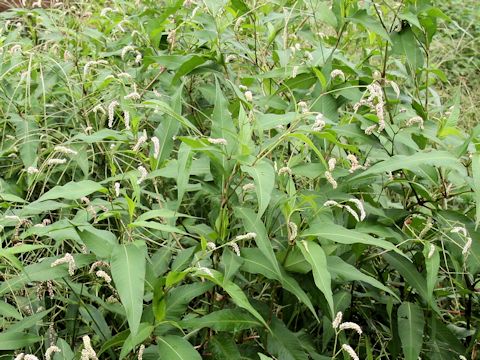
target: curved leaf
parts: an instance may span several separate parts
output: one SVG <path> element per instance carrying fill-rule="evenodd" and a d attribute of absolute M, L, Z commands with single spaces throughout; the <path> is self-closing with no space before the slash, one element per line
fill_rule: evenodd
<path fill-rule="evenodd" d="M 171 360 L 200 360 L 202 359 L 200 355 L 190 343 L 186 340 L 179 336 L 173 335 L 167 335 L 158 338 L 158 354 L 161 355 L 161 358 Z"/>

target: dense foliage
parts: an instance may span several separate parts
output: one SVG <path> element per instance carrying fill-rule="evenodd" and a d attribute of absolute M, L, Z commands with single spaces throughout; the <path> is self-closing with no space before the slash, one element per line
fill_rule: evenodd
<path fill-rule="evenodd" d="M 457 124 L 461 118 L 459 93 L 454 91 L 443 102 L 436 90 L 449 79 L 432 59 L 439 59 L 432 47 L 439 24 L 451 21 L 448 16 L 425 0 L 384 1 L 314 0 L 204 0 L 124 1 L 63 3 L 50 9 L 12 10 L 0 15 L 0 269 L 0 358 L 5 359 L 210 359 L 449 359 L 477 359 L 479 338 L 480 236 L 480 156 L 477 152 L 480 128 L 464 132 Z"/>

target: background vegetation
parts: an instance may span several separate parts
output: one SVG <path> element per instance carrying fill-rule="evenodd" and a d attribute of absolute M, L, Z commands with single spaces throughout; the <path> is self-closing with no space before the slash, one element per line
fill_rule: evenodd
<path fill-rule="evenodd" d="M 475 1 L 432 4 L 425 0 L 384 1 L 312 0 L 204 0 L 124 1 L 62 3 L 50 9 L 17 9 L 0 14 L 0 297 L 0 359 L 281 359 L 474 359 L 478 358 L 480 254 L 480 161 L 476 113 L 478 105 L 479 31 Z"/>

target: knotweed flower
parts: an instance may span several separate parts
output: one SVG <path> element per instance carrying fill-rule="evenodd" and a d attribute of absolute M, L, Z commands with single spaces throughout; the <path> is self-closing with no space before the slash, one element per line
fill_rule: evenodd
<path fill-rule="evenodd" d="M 118 76 L 116 77 L 120 78 L 124 78 L 131 79 L 132 77 L 133 76 L 126 72 L 122 72 L 116 75 Z"/>
<path fill-rule="evenodd" d="M 236 56 L 231 54 L 229 55 L 225 58 L 225 63 L 229 63 L 234 61 L 236 60 Z"/>
<path fill-rule="evenodd" d="M 39 360 L 38 357 L 32 354 L 26 354 L 23 359 L 26 360 Z"/>
<path fill-rule="evenodd" d="M 306 102 L 305 101 L 302 101 L 298 102 L 297 106 L 299 107 L 301 112 L 304 113 L 308 112 L 308 106 Z"/>
<path fill-rule="evenodd" d="M 206 246 L 208 250 L 213 251 L 217 248 L 216 247 L 215 243 L 211 242 L 207 242 Z"/>
<path fill-rule="evenodd" d="M 467 237 L 467 240 L 462 250 L 462 254 L 463 256 L 467 255 L 467 254 L 469 251 L 471 247 L 472 243 L 472 239 L 471 237 Z"/>
<path fill-rule="evenodd" d="M 91 274 L 97 269 L 95 268 L 102 267 L 109 267 L 109 264 L 107 262 L 103 261 L 97 261 L 93 263 L 89 271 L 90 275 Z"/>
<path fill-rule="evenodd" d="M 347 201 L 352 202 L 356 205 L 356 206 L 359 211 L 360 217 L 360 221 L 362 221 L 365 219 L 366 215 L 363 204 L 361 201 L 355 198 L 352 198 Z"/>
<path fill-rule="evenodd" d="M 171 29 L 173 30 L 170 30 L 167 36 L 167 41 L 173 49 L 174 44 L 175 46 L 176 38 L 176 29 Z"/>
<path fill-rule="evenodd" d="M 342 320 L 343 315 L 341 311 L 337 312 L 336 316 L 332 323 L 332 325 L 333 329 L 337 329 L 340 324 Z"/>
<path fill-rule="evenodd" d="M 363 168 L 362 167 L 359 163 L 355 155 L 351 154 L 350 153 L 347 157 L 351 164 L 351 168 L 350 166 L 349 172 L 352 173 L 359 169 Z"/>
<path fill-rule="evenodd" d="M 97 104 L 92 110 L 92 113 L 93 111 L 96 115 L 97 112 L 101 112 L 103 114 L 107 113 L 106 112 L 104 108 L 103 108 L 101 104 Z"/>
<path fill-rule="evenodd" d="M 224 145 L 225 147 L 228 144 L 226 139 L 222 138 L 208 138 L 207 141 L 212 144 Z"/>
<path fill-rule="evenodd" d="M 278 170 L 278 175 L 280 176 L 284 174 L 287 174 L 292 175 L 292 170 L 288 167 L 283 167 Z"/>
<path fill-rule="evenodd" d="M 128 45 L 123 48 L 122 47 L 121 55 L 121 59 L 124 60 L 128 52 L 135 52 L 136 50 L 136 48 L 135 47 L 131 45 Z"/>
<path fill-rule="evenodd" d="M 113 127 L 115 107 L 119 105 L 119 102 L 115 100 L 111 102 L 108 107 L 108 127 L 111 128 Z"/>
<path fill-rule="evenodd" d="M 119 182 L 115 182 L 114 187 L 116 197 L 119 197 L 120 195 L 120 184 Z"/>
<path fill-rule="evenodd" d="M 460 233 L 464 236 L 466 237 L 467 235 L 467 229 L 466 231 L 465 227 L 455 227 L 449 232 L 454 233 Z"/>
<path fill-rule="evenodd" d="M 143 134 L 138 138 L 137 142 L 133 148 L 131 149 L 135 152 L 137 152 L 141 147 L 148 139 L 146 132 L 146 130 L 143 130 Z"/>
<path fill-rule="evenodd" d="M 199 266 L 198 269 L 200 271 L 204 273 L 209 276 L 214 277 L 214 275 L 211 270 L 212 269 L 210 269 L 206 267 Z"/>
<path fill-rule="evenodd" d="M 54 147 L 54 150 L 61 153 L 71 155 L 78 155 L 78 152 L 74 150 L 61 145 L 58 145 Z"/>
<path fill-rule="evenodd" d="M 247 101 L 252 102 L 253 100 L 253 96 L 252 92 L 247 90 L 248 91 L 245 91 L 244 95 Z"/>
<path fill-rule="evenodd" d="M 255 185 L 252 183 L 247 183 L 249 184 L 245 184 L 242 188 L 242 190 L 246 192 L 251 190 L 255 190 Z"/>
<path fill-rule="evenodd" d="M 139 100 L 141 97 L 142 96 L 138 93 L 136 84 L 133 84 L 133 91 L 125 96 L 124 95 L 124 99 Z"/>
<path fill-rule="evenodd" d="M 298 66 L 294 66 L 292 70 L 292 78 L 295 78 L 297 76 L 299 68 Z"/>
<path fill-rule="evenodd" d="M 51 360 L 51 357 L 53 353 L 57 353 L 61 352 L 61 349 L 58 347 L 54 345 L 53 345 L 48 348 L 47 349 L 45 353 L 45 359 L 47 360 Z"/>
<path fill-rule="evenodd" d="M 126 130 L 130 130 L 130 114 L 129 112 L 125 110 L 124 113 L 124 118 L 125 128 Z"/>
<path fill-rule="evenodd" d="M 136 53 L 135 62 L 135 64 L 139 65 L 140 64 L 141 64 L 143 56 L 142 55 L 138 50 Z"/>
<path fill-rule="evenodd" d="M 59 165 L 64 164 L 68 161 L 65 159 L 53 158 L 46 160 L 46 165 L 50 166 L 51 165 Z"/>
<path fill-rule="evenodd" d="M 349 206 L 347 205 L 342 205 L 342 207 L 346 210 L 355 218 L 357 222 L 360 221 L 358 214 Z"/>
<path fill-rule="evenodd" d="M 409 127 L 415 124 L 419 124 L 419 128 L 423 130 L 424 128 L 424 123 L 423 119 L 419 116 L 415 116 L 406 121 L 406 126 Z"/>
<path fill-rule="evenodd" d="M 419 238 L 423 239 L 423 238 L 427 233 L 433 226 L 433 223 L 431 218 L 428 218 L 426 223 L 424 227 L 419 234 Z"/>
<path fill-rule="evenodd" d="M 294 242 L 296 238 L 298 233 L 298 229 L 297 225 L 293 222 L 288 222 L 288 232 L 289 232 L 288 236 L 288 240 L 290 243 Z"/>
<path fill-rule="evenodd" d="M 31 166 L 26 169 L 28 170 L 26 170 L 29 175 L 31 175 L 39 173 L 39 171 L 36 167 L 32 166 Z"/>
<path fill-rule="evenodd" d="M 100 15 L 102 17 L 106 17 L 109 11 L 110 12 L 116 12 L 116 10 L 110 7 L 106 7 L 101 10 Z"/>
<path fill-rule="evenodd" d="M 338 185 L 337 183 L 330 172 L 328 171 L 326 171 L 325 174 L 324 174 L 327 181 L 328 182 L 332 185 L 333 189 L 336 189 Z"/>
<path fill-rule="evenodd" d="M 328 162 L 328 168 L 329 172 L 333 172 L 336 166 L 336 158 L 330 158 Z"/>
<path fill-rule="evenodd" d="M 83 341 L 84 349 L 82 349 L 81 356 L 81 360 L 98 360 L 96 353 L 93 349 L 91 345 L 91 341 L 89 336 L 85 335 L 82 339 Z"/>
<path fill-rule="evenodd" d="M 434 244 L 430 244 L 429 252 L 428 253 L 427 258 L 430 259 L 434 254 L 435 250 L 435 246 Z"/>
<path fill-rule="evenodd" d="M 397 98 L 401 97 L 400 96 L 400 89 L 398 85 L 394 82 L 392 81 L 388 81 L 388 82 L 394 91 L 396 95 Z"/>
<path fill-rule="evenodd" d="M 345 75 L 343 71 L 339 69 L 334 69 L 331 73 L 330 75 L 332 79 L 336 79 L 334 78 L 338 77 L 343 81 L 345 81 Z"/>
<path fill-rule="evenodd" d="M 151 138 L 151 142 L 152 140 L 154 150 L 153 153 L 154 158 L 157 159 L 159 157 L 160 151 L 160 144 L 159 139 L 155 136 Z"/>
<path fill-rule="evenodd" d="M 350 357 L 354 360 L 359 360 L 359 358 L 355 351 L 354 350 L 350 345 L 344 344 L 343 343 L 342 348 L 343 350 L 348 353 Z"/>
<path fill-rule="evenodd" d="M 373 124 L 375 125 L 372 125 L 366 128 L 364 131 L 366 135 L 372 135 L 375 130 L 377 126 L 377 124 Z"/>
<path fill-rule="evenodd" d="M 315 123 L 314 124 L 312 128 L 313 131 L 317 131 L 318 132 L 322 131 L 326 124 L 324 118 L 323 114 L 319 113 L 316 117 Z"/>
<path fill-rule="evenodd" d="M 242 255 L 240 253 L 240 249 L 237 243 L 233 242 L 229 243 L 230 246 L 237 256 L 238 256 Z"/>
<path fill-rule="evenodd" d="M 340 324 L 339 328 L 341 331 L 350 329 L 354 330 L 360 335 L 362 334 L 362 330 L 360 326 L 358 324 L 351 322 L 345 322 Z"/>
<path fill-rule="evenodd" d="M 112 279 L 111 278 L 106 272 L 102 270 L 98 270 L 96 273 L 96 276 L 100 278 L 104 279 L 107 284 L 110 284 Z"/>
<path fill-rule="evenodd" d="M 246 240 L 255 239 L 257 235 L 257 234 L 253 232 L 250 232 L 243 235 L 240 235 L 236 236 L 234 240 L 237 241 Z"/>
<path fill-rule="evenodd" d="M 138 354 L 138 358 L 136 359 L 140 360 L 143 360 L 143 354 L 145 349 L 145 345 L 141 344 L 143 345 L 140 345 L 139 351 Z"/>
<path fill-rule="evenodd" d="M 148 172 L 147 171 L 143 166 L 140 166 L 137 168 L 140 173 L 140 177 L 137 181 L 137 184 L 141 184 L 146 178 L 148 176 Z"/>
<path fill-rule="evenodd" d="M 20 44 L 15 44 L 17 45 L 13 45 L 10 49 L 9 52 L 10 54 L 14 54 L 18 52 L 21 52 L 22 50 L 22 48 Z"/>
<path fill-rule="evenodd" d="M 323 205 L 324 207 L 337 206 L 341 207 L 341 205 L 337 202 L 333 200 L 327 200 Z"/>
<path fill-rule="evenodd" d="M 51 267 L 55 267 L 62 264 L 68 264 L 68 271 L 70 276 L 73 276 L 76 269 L 76 266 L 75 261 L 73 257 L 70 253 L 66 253 L 65 256 L 54 261 L 51 265 Z"/>

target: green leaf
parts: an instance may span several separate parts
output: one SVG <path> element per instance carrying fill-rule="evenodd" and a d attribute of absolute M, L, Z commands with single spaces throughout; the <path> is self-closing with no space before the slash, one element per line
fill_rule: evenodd
<path fill-rule="evenodd" d="M 421 166 L 427 164 L 435 166 L 440 166 L 458 170 L 463 174 L 465 170 L 464 168 L 455 156 L 445 151 L 433 150 L 431 151 L 418 152 L 413 155 L 408 156 L 406 155 L 397 155 L 393 156 L 388 159 L 375 164 L 368 169 L 352 178 L 351 180 L 355 180 L 367 177 L 367 176 L 390 172 L 402 169 L 414 171 L 418 171 L 420 165 Z"/>
<path fill-rule="evenodd" d="M 180 325 L 185 328 L 193 330 L 196 330 L 207 327 L 215 331 L 223 331 L 234 332 L 242 330 L 249 329 L 256 327 L 262 327 L 263 325 L 245 310 L 239 309 L 224 309 L 222 310 L 212 312 L 202 317 L 196 318 L 191 318 L 181 321 Z"/>
<path fill-rule="evenodd" d="M 226 359 L 233 360 L 239 360 L 242 358 L 235 342 L 233 338 L 229 334 L 223 333 L 219 333 L 209 338 L 209 348 L 215 360 L 222 360 Z"/>
<path fill-rule="evenodd" d="M 19 332 L 5 332 L 0 334 L 0 350 L 19 350 L 36 343 L 42 341 L 42 337 L 31 334 L 27 334 Z"/>
<path fill-rule="evenodd" d="M 473 188 L 475 196 L 476 210 L 475 221 L 476 229 L 480 223 L 480 153 L 477 152 L 473 155 L 472 160 L 472 168 Z"/>
<path fill-rule="evenodd" d="M 423 68 L 424 62 L 424 58 L 421 50 L 420 49 L 414 34 L 409 25 L 397 33 L 394 33 L 391 37 L 393 45 L 393 52 L 402 55 L 406 55 L 407 60 L 411 67 L 415 70 Z"/>
<path fill-rule="evenodd" d="M 260 274 L 271 280 L 277 280 L 282 284 L 283 288 L 297 297 L 301 302 L 307 306 L 317 321 L 319 321 L 318 317 L 309 297 L 294 278 L 290 276 L 282 269 L 280 269 L 281 273 L 280 275 L 276 273 L 271 265 L 264 261 L 264 257 L 258 249 L 254 248 L 246 248 L 241 250 L 243 261 L 242 270 L 254 274 Z"/>
<path fill-rule="evenodd" d="M 116 237 L 112 232 L 105 230 L 98 229 L 90 225 L 86 226 L 78 226 L 77 232 L 79 236 L 88 249 L 92 251 L 98 258 L 103 259 L 107 259 L 110 257 L 115 246 L 118 245 L 118 241 Z"/>
<path fill-rule="evenodd" d="M 238 271 L 243 262 L 243 259 L 239 256 L 238 256 L 232 251 L 228 249 L 224 249 L 224 250 L 222 254 L 222 262 L 224 269 L 224 278 L 225 280 L 229 280 L 233 278 L 234 276 Z"/>
<path fill-rule="evenodd" d="M 382 26 L 382 25 L 375 17 L 371 16 L 364 10 L 358 10 L 352 17 L 348 18 L 351 22 L 359 24 L 363 26 L 370 31 L 380 36 L 385 40 L 389 42 L 391 41 L 390 37 L 386 31 Z"/>
<path fill-rule="evenodd" d="M 429 295 L 428 297 L 426 282 L 422 275 L 417 271 L 415 267 L 410 261 L 395 254 L 386 253 L 382 255 L 388 263 L 402 275 L 405 279 L 409 286 L 413 287 L 424 300 L 427 301 L 429 300 Z"/>
<path fill-rule="evenodd" d="M 188 341 L 179 336 L 173 335 L 168 335 L 157 338 L 158 348 L 158 353 L 162 358 L 170 360 L 202 360 L 200 355 Z"/>
<path fill-rule="evenodd" d="M 7 318 L 13 318 L 18 320 L 22 320 L 22 316 L 16 309 L 16 308 L 9 304 L 3 301 L 0 301 L 0 314 L 4 319 Z"/>
<path fill-rule="evenodd" d="M 258 247 L 264 256 L 266 260 L 270 263 L 271 267 L 277 275 L 277 276 L 281 274 L 279 265 L 275 256 L 272 245 L 264 225 L 262 221 L 260 220 L 258 215 L 256 216 L 254 212 L 250 209 L 246 208 L 237 208 L 236 211 L 238 215 L 243 221 L 246 232 L 252 232 L 256 234 L 255 241 Z"/>
<path fill-rule="evenodd" d="M 403 302 L 398 309 L 398 331 L 402 345 L 403 352 L 406 360 L 417 360 L 421 351 L 423 342 L 424 318 L 422 309 L 416 304 L 407 302 Z"/>
<path fill-rule="evenodd" d="M 232 153 L 233 150 L 237 141 L 237 131 L 233 123 L 232 117 L 230 112 L 228 108 L 229 103 L 222 93 L 222 90 L 217 79 L 216 82 L 215 101 L 214 108 L 212 115 L 212 121 L 211 138 L 222 138 L 228 141 L 226 147 L 228 153 Z"/>
<path fill-rule="evenodd" d="M 122 359 L 139 344 L 141 343 L 151 335 L 155 327 L 147 323 L 141 323 L 139 327 L 138 332 L 134 335 L 130 334 L 123 344 L 120 354 L 119 358 Z"/>
<path fill-rule="evenodd" d="M 169 157 L 173 149 L 174 138 L 178 133 L 181 123 L 174 116 L 168 115 L 163 117 L 161 122 L 155 130 L 155 136 L 159 139 L 160 145 L 159 155 L 158 158 L 158 162 L 161 163 Z M 182 96 L 183 84 L 181 85 L 172 97 L 171 101 L 172 105 L 171 111 L 176 114 L 180 114 L 182 109 Z"/>
<path fill-rule="evenodd" d="M 208 279 L 217 285 L 222 287 L 230 296 L 235 304 L 241 308 L 245 309 L 249 312 L 256 318 L 268 329 L 268 325 L 260 314 L 253 307 L 248 300 L 245 294 L 240 287 L 231 281 L 225 281 L 222 274 L 218 271 L 211 269 L 207 269 L 197 268 L 192 270 L 194 270 L 196 276 L 204 277 Z"/>
<path fill-rule="evenodd" d="M 331 285 L 331 276 L 328 270 L 326 257 L 322 248 L 316 242 L 309 242 L 302 240 L 301 242 L 297 242 L 297 244 L 305 258 L 311 266 L 315 284 L 325 297 L 329 306 L 332 316 L 334 316 L 335 310 Z"/>
<path fill-rule="evenodd" d="M 18 116 L 14 116 L 19 119 L 16 121 L 16 136 L 19 141 L 20 145 L 20 158 L 21 158 L 25 168 L 27 168 L 34 165 L 37 159 L 37 150 L 40 143 L 39 138 L 40 130 L 39 132 L 38 127 L 35 121 L 29 120 L 25 120 Z"/>
<path fill-rule="evenodd" d="M 152 100 L 148 100 L 143 103 L 146 107 L 156 109 L 170 116 L 181 124 L 186 128 L 191 130 L 197 135 L 202 135 L 200 131 L 186 118 L 179 114 L 166 103 L 162 101 L 153 99 Z"/>
<path fill-rule="evenodd" d="M 143 308 L 143 301 L 145 274 L 147 251 L 144 241 L 137 241 L 126 245 L 118 245 L 113 250 L 111 264 L 112 277 L 115 283 L 116 288 L 119 294 L 121 302 L 125 309 L 131 333 L 135 336 L 139 326 Z"/>
<path fill-rule="evenodd" d="M 267 347 L 268 352 L 276 356 L 280 360 L 308 360 L 308 356 L 304 350 L 300 341 L 279 319 L 272 317 L 271 327 L 272 331 L 268 334 Z"/>
<path fill-rule="evenodd" d="M 208 60 L 206 57 L 202 56 L 195 55 L 191 55 L 188 60 L 187 60 L 181 64 L 172 80 L 172 85 L 174 85 L 178 84 L 181 77 L 186 75 L 193 71 L 196 68 L 204 63 Z"/>
<path fill-rule="evenodd" d="M 372 237 L 372 236 L 353 230 L 346 229 L 342 226 L 333 223 L 315 222 L 307 229 L 300 234 L 301 237 L 315 236 L 327 239 L 338 243 L 350 245 L 352 244 L 359 243 L 375 246 L 388 250 L 392 250 L 401 254 L 402 254 L 395 246 L 395 245 L 387 241 Z"/>
<path fill-rule="evenodd" d="M 192 284 L 182 285 L 175 288 L 168 292 L 166 299 L 166 320 L 177 320 L 184 312 L 187 308 L 189 303 L 195 298 L 203 294 L 213 288 L 213 284 L 208 282 L 202 283 L 198 282 Z"/>
<path fill-rule="evenodd" d="M 328 269 L 331 274 L 335 274 L 339 276 L 344 280 L 351 281 L 361 281 L 371 285 L 392 295 L 398 300 L 400 300 L 396 294 L 390 289 L 374 278 L 363 273 L 359 270 L 353 266 L 344 261 L 340 257 L 334 256 L 328 256 L 327 259 Z"/>
<path fill-rule="evenodd" d="M 428 256 L 430 251 L 430 247 L 435 245 L 431 244 L 429 246 L 425 246 L 424 252 L 426 276 L 427 294 L 430 303 L 434 303 L 433 291 L 438 280 L 438 273 L 440 266 L 440 256 L 439 252 L 436 247 L 431 255 L 432 256 Z"/>
<path fill-rule="evenodd" d="M 189 181 L 192 163 L 192 158 L 193 154 L 190 147 L 183 143 L 182 143 L 178 151 L 178 166 L 177 187 L 177 202 L 178 206 L 180 206 L 187 187 Z"/>
<path fill-rule="evenodd" d="M 271 199 L 271 195 L 274 187 L 275 179 L 275 172 L 272 165 L 266 160 L 261 160 L 253 166 L 243 165 L 241 167 L 242 171 L 248 174 L 252 177 L 254 181 L 258 204 L 258 210 L 257 217 L 258 219 L 262 216 L 269 204 Z"/>
<path fill-rule="evenodd" d="M 76 200 L 89 195 L 95 192 L 100 191 L 105 191 L 106 189 L 98 183 L 90 180 L 84 180 L 79 182 L 70 182 L 63 186 L 56 186 L 52 189 L 46 193 L 41 196 L 36 202 L 56 199 L 63 198 L 67 200 Z"/>

